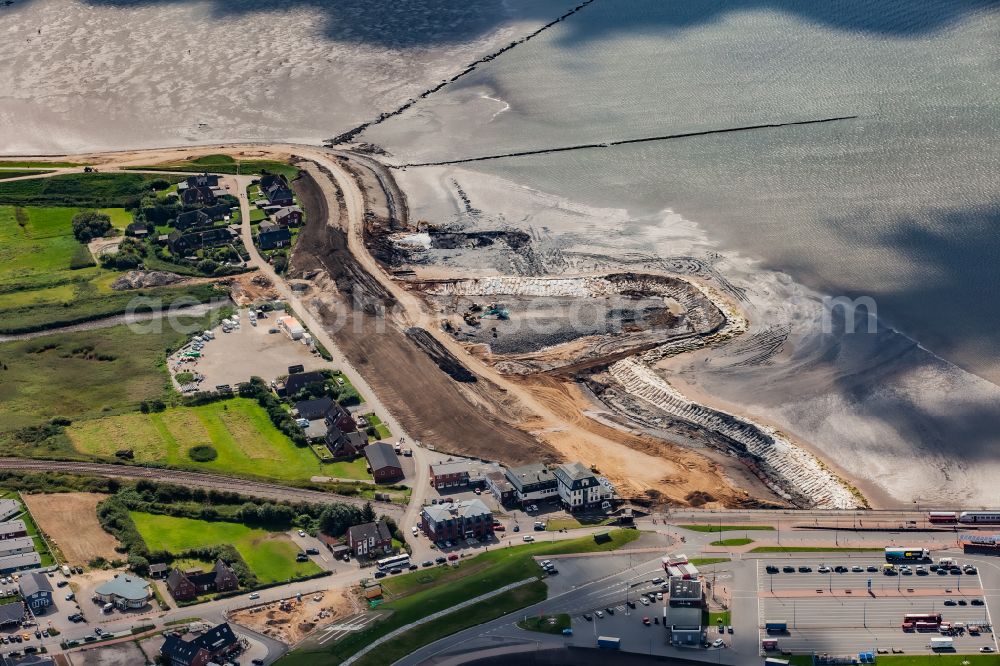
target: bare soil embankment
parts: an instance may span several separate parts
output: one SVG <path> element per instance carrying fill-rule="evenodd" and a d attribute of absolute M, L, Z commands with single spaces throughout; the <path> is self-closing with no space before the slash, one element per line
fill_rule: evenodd
<path fill-rule="evenodd" d="M 552 449 L 493 414 L 501 413 L 511 417 L 523 416 L 499 388 L 480 378 L 461 386 L 391 320 L 385 316 L 394 303 L 393 297 L 358 264 L 347 248 L 346 233 L 337 224 L 327 224 L 332 215 L 326 198 L 313 177 L 307 173 L 294 184 L 310 221 L 305 227 L 293 253 L 292 264 L 296 277 L 311 275 L 318 286 L 316 304 L 338 348 L 366 378 L 385 404 L 391 405 L 395 416 L 412 435 L 440 450 L 517 463 L 558 458 Z"/>

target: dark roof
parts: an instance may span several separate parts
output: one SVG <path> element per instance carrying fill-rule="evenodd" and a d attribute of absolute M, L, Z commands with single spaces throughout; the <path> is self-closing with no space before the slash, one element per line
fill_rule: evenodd
<path fill-rule="evenodd" d="M 327 378 L 323 373 L 316 371 L 311 372 L 297 373 L 289 375 L 285 381 L 286 395 L 293 396 L 304 388 L 312 384 L 325 382 Z"/>
<path fill-rule="evenodd" d="M 310 421 L 323 418 L 329 412 L 333 405 L 333 399 L 324 396 L 324 397 L 296 402 L 295 407 L 301 417 Z"/>
<path fill-rule="evenodd" d="M 154 573 L 168 570 L 168 565 L 164 563 L 156 563 L 150 565 L 149 568 L 150 573 Z"/>
<path fill-rule="evenodd" d="M 391 540 L 392 536 L 385 522 L 381 520 L 375 522 L 352 526 L 348 530 L 348 539 L 351 543 L 365 541 L 371 538 L 378 542 L 383 542 Z"/>
<path fill-rule="evenodd" d="M 36 572 L 32 572 L 22 576 L 19 582 L 20 591 L 23 596 L 29 596 L 41 591 L 51 593 L 53 589 L 47 576 L 41 573 Z"/>
<path fill-rule="evenodd" d="M 364 451 L 367 459 L 373 471 L 389 467 L 393 467 L 401 469 L 401 464 L 391 445 L 384 442 L 377 442 L 366 447 Z"/>
<path fill-rule="evenodd" d="M 172 634 L 167 636 L 160 651 L 161 655 L 168 656 L 173 662 L 190 663 L 196 657 L 200 650 L 204 649 L 214 655 L 226 650 L 237 642 L 236 637 L 228 623 L 223 623 L 189 641 L 184 640 Z"/>
<path fill-rule="evenodd" d="M 206 213 L 199 209 L 180 213 L 175 220 L 175 227 L 181 228 L 208 223 L 211 219 Z"/>
<path fill-rule="evenodd" d="M 537 463 L 514 468 L 509 468 L 506 473 L 508 480 L 513 484 L 516 489 L 520 490 L 526 486 L 538 484 L 556 486 L 556 478 L 551 469 L 543 464 Z"/>
<path fill-rule="evenodd" d="M 219 175 L 205 173 L 192 176 L 186 177 L 186 183 L 188 187 L 214 187 L 218 186 Z"/>
<path fill-rule="evenodd" d="M 19 622 L 23 619 L 25 612 L 23 602 L 16 601 L 11 603 L 0 605 L 0 625 L 4 625 Z"/>

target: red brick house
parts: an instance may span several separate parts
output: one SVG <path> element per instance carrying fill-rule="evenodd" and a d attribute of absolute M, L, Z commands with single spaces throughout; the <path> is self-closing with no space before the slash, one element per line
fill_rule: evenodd
<path fill-rule="evenodd" d="M 470 474 L 470 466 L 468 462 L 464 461 L 459 461 L 455 462 L 448 462 L 430 465 L 430 482 L 433 487 L 440 489 L 463 487 L 468 486 Z"/>
<path fill-rule="evenodd" d="M 205 572 L 195 570 L 182 573 L 178 568 L 174 568 L 166 579 L 166 584 L 172 596 L 178 601 L 191 600 L 202 594 L 232 591 L 238 589 L 239 583 L 236 574 L 228 564 L 219 559 L 211 571 Z"/>
<path fill-rule="evenodd" d="M 376 559 L 393 553 L 392 536 L 385 521 L 380 520 L 372 523 L 367 523 L 350 527 L 347 533 L 347 544 L 356 558 L 365 558 Z"/>

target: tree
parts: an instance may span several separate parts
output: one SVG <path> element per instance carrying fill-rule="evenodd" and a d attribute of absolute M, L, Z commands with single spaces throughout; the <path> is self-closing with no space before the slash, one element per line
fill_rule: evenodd
<path fill-rule="evenodd" d="M 86 243 L 95 238 L 101 237 L 108 233 L 112 228 L 112 224 L 108 215 L 91 211 L 83 211 L 76 214 L 72 219 L 72 226 L 74 237 L 82 243 Z"/>
<path fill-rule="evenodd" d="M 366 502 L 362 510 L 362 517 L 364 522 L 374 522 L 375 518 L 375 512 L 370 502 Z"/>

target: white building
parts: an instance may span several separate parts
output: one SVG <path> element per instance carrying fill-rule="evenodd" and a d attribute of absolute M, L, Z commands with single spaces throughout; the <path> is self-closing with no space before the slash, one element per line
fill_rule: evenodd
<path fill-rule="evenodd" d="M 600 505 L 609 495 L 607 488 L 602 484 L 591 470 L 579 462 L 560 464 L 555 470 L 555 477 L 557 481 L 557 492 L 562 503 L 569 511 L 592 509 Z"/>
<path fill-rule="evenodd" d="M 287 315 L 278 319 L 279 328 L 293 340 L 297 340 L 302 339 L 305 332 L 305 330 L 295 317 Z"/>

